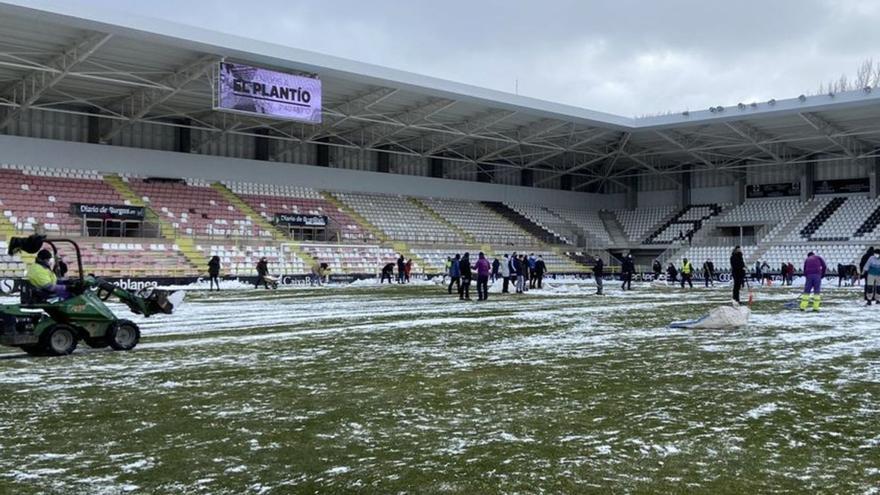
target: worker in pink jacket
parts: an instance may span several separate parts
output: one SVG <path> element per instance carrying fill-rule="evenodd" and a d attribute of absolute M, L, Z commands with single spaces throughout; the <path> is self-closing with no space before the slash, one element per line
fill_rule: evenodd
<path fill-rule="evenodd" d="M 824 260 L 813 252 L 809 252 L 804 264 L 804 276 L 806 280 L 805 285 L 804 292 L 801 297 L 800 307 L 801 311 L 806 311 L 812 302 L 812 311 L 819 311 L 821 302 L 821 287 L 822 279 L 825 275 L 827 271 L 827 266 Z"/>

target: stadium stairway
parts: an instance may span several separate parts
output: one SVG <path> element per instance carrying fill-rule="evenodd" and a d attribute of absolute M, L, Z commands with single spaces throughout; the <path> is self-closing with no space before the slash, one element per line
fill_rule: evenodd
<path fill-rule="evenodd" d="M 286 238 L 285 233 L 280 230 L 257 212 L 244 201 L 223 184 L 218 182 L 211 183 L 211 187 L 215 190 L 227 201 L 234 207 L 259 226 L 263 230 L 272 233 L 272 238 L 276 240 Z"/>
<path fill-rule="evenodd" d="M 15 235 L 15 229 L 14 225 L 10 222 L 8 218 L 0 214 L 0 235 L 3 239 L 8 240 Z"/>
<path fill-rule="evenodd" d="M 588 263 L 580 262 L 579 259 L 584 259 L 587 257 L 575 257 L 573 252 L 567 251 L 564 247 L 556 246 L 547 246 L 548 250 L 558 255 L 561 259 L 565 261 L 565 264 L 571 272 L 576 273 L 587 272 L 591 270 L 592 264 L 592 260 Z"/>
<path fill-rule="evenodd" d="M 612 244 L 616 247 L 621 247 L 628 246 L 630 243 L 626 235 L 622 226 L 614 213 L 606 210 L 600 210 L 599 215 L 607 232 L 612 240 Z"/>
<path fill-rule="evenodd" d="M 768 235 L 763 241 L 765 243 L 786 239 L 806 218 L 814 215 L 820 203 L 814 199 L 805 204 L 797 214 L 773 236 Z"/>
<path fill-rule="evenodd" d="M 668 244 L 668 242 L 657 241 L 657 238 L 661 236 L 667 229 L 672 228 L 672 224 L 680 224 L 680 230 L 688 229 L 692 230 L 695 236 L 707 223 L 721 214 L 722 210 L 721 206 L 717 204 L 698 205 L 694 205 L 690 205 L 680 210 L 671 218 L 655 229 L 643 243 L 646 244 Z M 693 208 L 710 207 L 710 212 L 709 217 L 700 221 L 692 220 L 682 220 Z"/>
<path fill-rule="evenodd" d="M 286 247 L 293 253 L 301 259 L 307 265 L 306 269 L 310 271 L 315 264 L 317 260 L 312 256 L 297 243 L 293 242 L 286 242 L 282 244 L 282 248 Z"/>
<path fill-rule="evenodd" d="M 325 191 L 320 191 L 321 196 L 333 206 L 344 213 L 352 219 L 364 230 L 371 233 L 375 238 L 381 242 L 389 242 L 390 240 L 387 235 L 352 208 L 348 207 L 344 202 L 335 197 L 332 193 Z"/>
<path fill-rule="evenodd" d="M 430 265 L 413 252 L 411 250 L 406 243 L 398 241 L 393 243 L 392 242 L 392 247 L 395 251 L 404 256 L 405 259 L 411 259 L 419 266 L 423 267 L 423 271 L 427 273 L 440 273 L 439 270 L 429 269 Z"/>
<path fill-rule="evenodd" d="M 421 266 L 429 266 L 424 261 L 413 253 L 407 244 L 401 241 L 394 241 L 387 236 L 384 232 L 374 225 L 352 208 L 346 205 L 331 193 L 326 191 L 319 191 L 324 199 L 354 220 L 361 228 L 370 233 L 383 244 L 390 245 L 399 253 L 408 259 L 412 259 Z"/>
<path fill-rule="evenodd" d="M 409 197 L 408 200 L 423 211 L 442 224 L 457 234 L 469 244 L 476 244 L 477 242 L 472 235 L 466 232 L 448 220 L 421 201 L 413 197 Z"/>
<path fill-rule="evenodd" d="M 556 235 L 546 230 L 532 221 L 501 202 L 493 202 L 485 201 L 481 203 L 490 210 L 505 219 L 516 227 L 524 231 L 542 242 L 549 244 L 566 244 L 563 240 Z"/>
<path fill-rule="evenodd" d="M 145 218 L 158 224 L 162 237 L 172 241 L 177 246 L 179 251 L 190 265 L 194 273 L 202 273 L 207 271 L 208 259 L 197 248 L 192 239 L 179 236 L 177 230 L 166 220 L 155 213 L 117 174 L 104 176 L 104 181 L 114 189 L 124 199 L 134 206 L 145 207 Z"/>

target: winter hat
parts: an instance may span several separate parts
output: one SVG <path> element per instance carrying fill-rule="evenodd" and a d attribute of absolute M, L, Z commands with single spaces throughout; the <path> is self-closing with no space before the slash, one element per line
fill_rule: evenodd
<path fill-rule="evenodd" d="M 36 259 L 39 261 L 46 261 L 52 258 L 52 254 L 47 250 L 45 249 L 41 249 L 37 254 Z"/>

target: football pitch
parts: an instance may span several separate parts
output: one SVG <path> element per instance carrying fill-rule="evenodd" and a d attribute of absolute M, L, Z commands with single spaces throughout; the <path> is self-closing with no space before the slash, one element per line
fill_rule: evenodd
<path fill-rule="evenodd" d="M 736 330 L 670 330 L 669 322 L 697 317 L 729 300 L 729 288 L 684 290 L 640 284 L 626 294 L 609 282 L 606 296 L 596 296 L 590 283 L 570 281 L 518 296 L 492 293 L 488 302 L 461 302 L 433 284 L 376 287 L 370 284 L 309 289 L 190 292 L 187 304 L 173 315 L 142 320 L 142 343 L 131 353 L 92 350 L 83 345 L 72 357 L 34 359 L 7 347 L 0 350 L 0 493 L 31 494 L 203 493 L 208 494 L 385 493 L 491 494 L 496 493 L 880 493 L 880 307 L 863 307 L 859 288 L 827 290 L 821 313 L 801 313 L 783 307 L 799 293 L 797 286 L 756 289 L 750 325 Z M 130 317 L 122 305 L 112 306 L 120 317 Z"/>

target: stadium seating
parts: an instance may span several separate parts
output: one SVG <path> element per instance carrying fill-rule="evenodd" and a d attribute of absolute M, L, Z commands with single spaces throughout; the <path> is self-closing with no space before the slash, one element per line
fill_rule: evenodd
<path fill-rule="evenodd" d="M 427 244 L 460 244 L 464 241 L 459 234 L 424 210 L 403 196 L 377 195 L 354 193 L 339 193 L 335 195 L 348 206 L 386 234 L 390 238 L 414 243 Z"/>
<path fill-rule="evenodd" d="M 836 197 L 832 198 L 826 198 L 818 200 L 820 207 L 817 214 L 804 220 L 792 234 L 789 239 L 793 241 L 806 240 L 810 240 L 815 232 L 840 208 L 845 204 L 848 198 L 844 197 Z"/>
<path fill-rule="evenodd" d="M 487 208 L 478 202 L 444 199 L 431 199 L 420 200 L 426 205 L 456 227 L 466 232 L 477 242 L 501 246 L 524 245 L 536 245 L 539 241 L 529 234 Z"/>
<path fill-rule="evenodd" d="M 339 228 L 341 240 L 346 242 L 355 241 L 375 241 L 374 236 L 369 232 L 364 231 L 354 220 L 324 199 L 318 191 L 312 188 L 284 185 L 275 185 L 240 182 L 224 182 L 223 184 L 243 200 L 263 217 L 270 222 L 274 219 L 275 214 L 284 213 L 319 215 L 324 215 L 330 218 Z"/>
<path fill-rule="evenodd" d="M 604 245 L 610 245 L 612 241 L 610 236 L 607 231 L 598 211 L 585 209 L 558 207 L 547 207 L 547 209 L 567 221 L 572 223 L 594 237 Z"/>
<path fill-rule="evenodd" d="M 568 244 L 573 244 L 573 239 L 569 238 L 572 229 L 566 220 L 542 206 L 519 203 L 505 203 L 505 205 L 517 212 L 559 239 Z"/>
<path fill-rule="evenodd" d="M 209 258 L 216 255 L 220 258 L 221 266 L 221 275 L 256 276 L 256 265 L 262 256 L 266 258 L 270 273 L 276 275 L 305 273 L 312 268 L 306 266 L 305 262 L 285 246 L 281 247 L 270 245 L 212 245 L 206 248 L 199 246 L 205 256 Z"/>
<path fill-rule="evenodd" d="M 871 214 L 880 204 L 880 200 L 863 197 L 850 197 L 812 233 L 810 239 L 816 241 L 844 241 L 854 237 L 860 227 Z"/>
<path fill-rule="evenodd" d="M 173 225 L 180 234 L 193 237 L 234 238 L 273 237 L 273 232 L 263 230 L 249 217 L 238 211 L 224 199 L 221 194 L 204 181 L 189 179 L 183 182 L 147 181 L 139 178 L 123 177 L 134 191 L 143 198 L 144 202 L 158 214 Z"/>
<path fill-rule="evenodd" d="M 26 268 L 24 264 L 18 256 L 11 256 L 7 254 L 7 250 L 8 246 L 6 241 L 0 241 L 0 277 L 7 277 L 14 278 L 23 276 L 25 272 Z"/>
<path fill-rule="evenodd" d="M 730 271 L 730 258 L 735 246 L 696 246 L 690 247 L 669 261 L 674 263 L 676 267 L 680 267 L 682 258 L 687 258 L 692 264 L 697 271 L 702 270 L 703 263 L 708 260 L 712 261 L 717 272 L 726 271 Z M 758 247 L 754 246 L 744 246 L 742 249 L 745 261 L 748 260 Z"/>
<path fill-rule="evenodd" d="M 319 263 L 327 263 L 333 273 L 347 273 L 370 274 L 378 273 L 384 265 L 390 262 L 396 262 L 398 254 L 390 248 L 373 245 L 346 245 L 324 244 L 302 244 L 301 248 Z M 412 272 L 417 273 L 422 271 L 418 263 L 414 260 Z"/>
<path fill-rule="evenodd" d="M 632 242 L 641 242 L 645 240 L 650 232 L 656 227 L 666 218 L 673 214 L 675 207 L 671 206 L 663 206 L 665 207 L 642 208 L 635 210 L 617 210 L 613 212 L 621 225 L 628 239 Z"/>
<path fill-rule="evenodd" d="M 176 245 L 163 243 L 159 239 L 81 238 L 76 241 L 80 247 L 85 275 L 92 274 L 102 277 L 133 277 L 146 276 L 167 277 L 192 275 L 193 270 L 188 264 Z M 59 254 L 65 258 L 71 276 L 76 275 L 75 262 L 75 254 L 68 244 L 58 243 Z"/>
<path fill-rule="evenodd" d="M 773 238 L 780 230 L 794 218 L 805 205 L 796 199 L 762 199 L 747 201 L 731 210 L 720 219 L 721 222 L 751 226 L 764 225 L 771 226 L 759 241 Z"/>
<path fill-rule="evenodd" d="M 103 182 L 102 177 L 95 172 L 25 167 L 4 164 L 0 169 L 0 204 L 3 214 L 19 233 L 29 234 L 41 227 L 49 234 L 69 234 L 78 235 L 83 232 L 82 221 L 71 214 L 71 203 L 126 204 L 112 187 Z"/>
<path fill-rule="evenodd" d="M 684 209 L 657 229 L 644 242 L 644 244 L 667 244 L 679 239 L 690 231 L 694 233 L 700 230 L 704 222 L 720 214 L 722 210 L 722 206 L 715 204 L 709 205 L 692 205 Z"/>
<path fill-rule="evenodd" d="M 838 264 L 850 264 L 857 263 L 866 250 L 866 245 L 840 244 L 824 244 L 820 245 L 808 244 L 773 245 L 761 258 L 775 271 L 784 263 L 791 262 L 799 272 L 802 268 L 808 252 L 813 251 L 824 259 L 830 271 L 836 271 Z"/>

